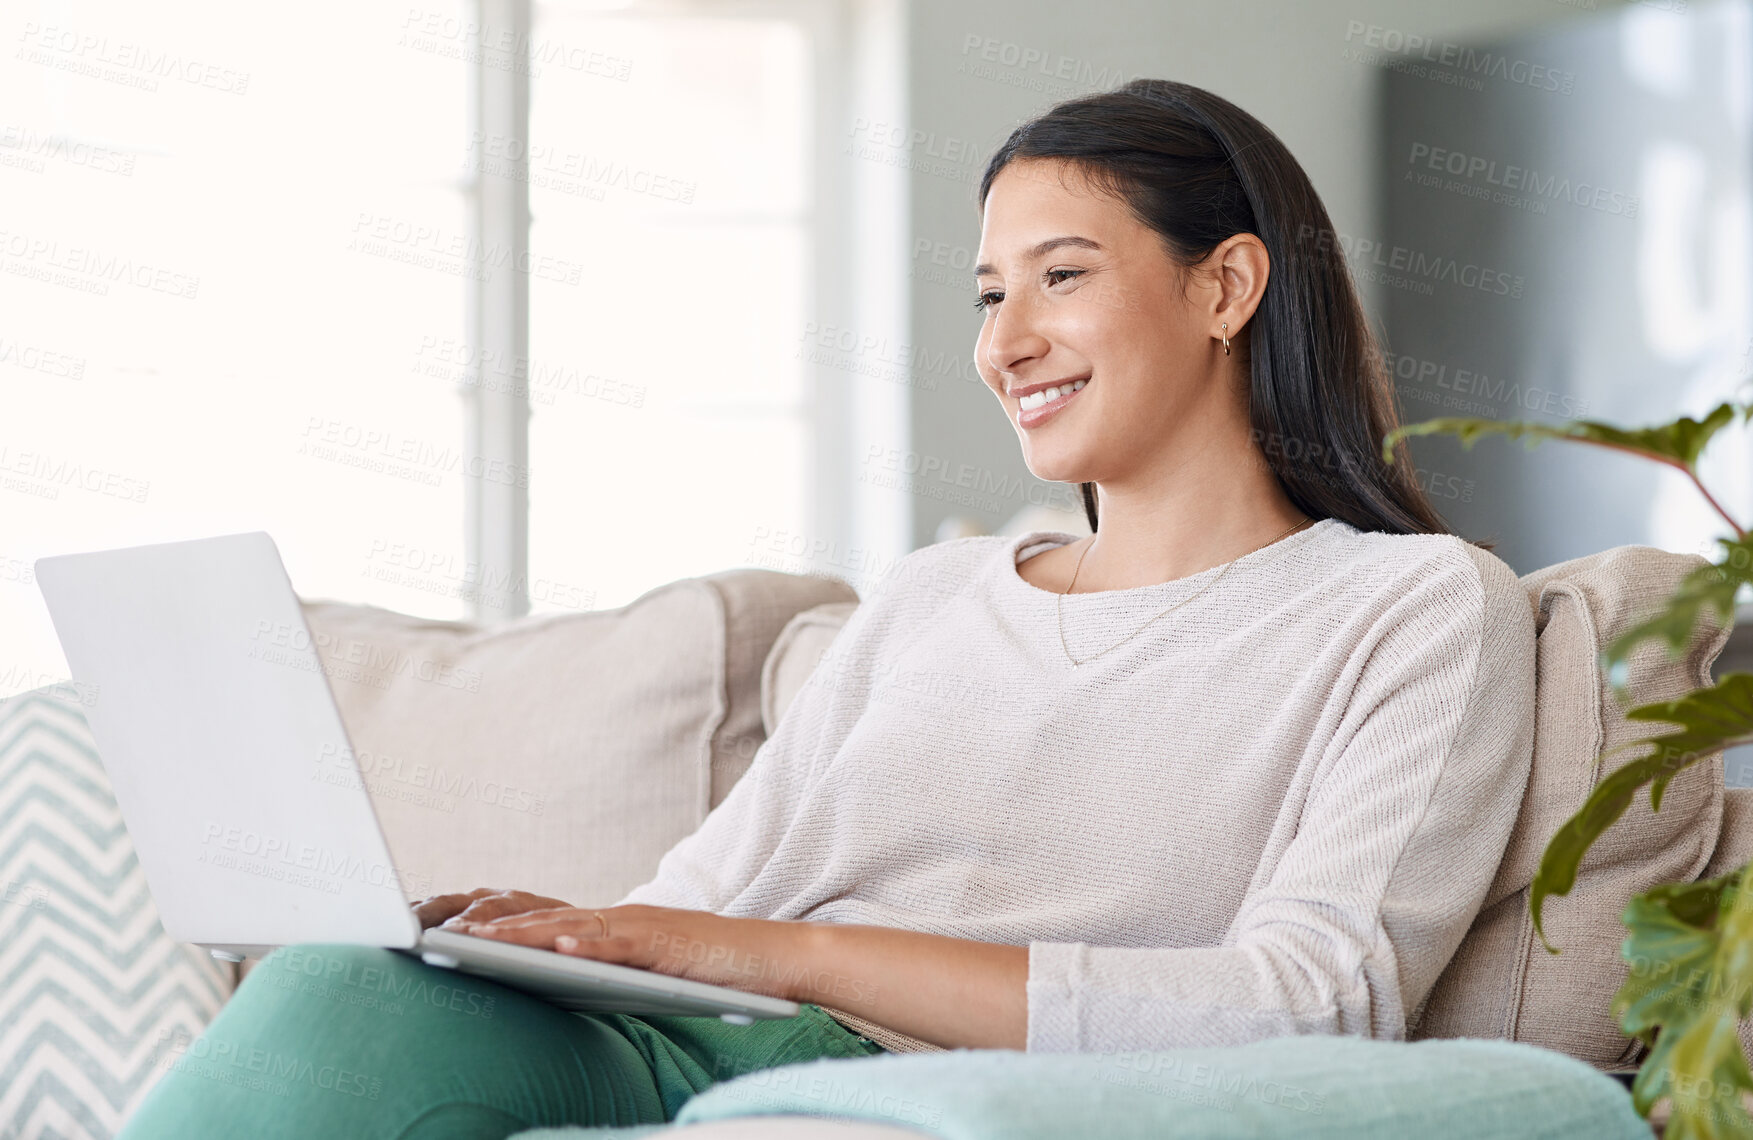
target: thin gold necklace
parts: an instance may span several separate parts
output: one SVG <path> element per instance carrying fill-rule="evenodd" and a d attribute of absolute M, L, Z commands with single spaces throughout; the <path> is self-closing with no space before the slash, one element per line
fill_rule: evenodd
<path fill-rule="evenodd" d="M 1066 591 L 1056 596 L 1056 615 L 1061 645 L 1066 657 L 1074 667 L 1090 662 L 1124 645 L 1163 616 L 1198 597 L 1222 578 L 1227 571 L 1242 555 L 1224 564 L 1218 575 L 1192 595 L 1164 609 L 1120 641 L 1093 655 L 1080 660 L 1072 656 L 1065 640 L 1062 615 L 1062 598 L 1073 591 L 1083 561 L 1094 541 L 1079 556 L 1071 581 Z M 1286 537 L 1312 520 L 1305 516 L 1303 520 L 1275 538 L 1246 553 L 1251 554 Z"/>

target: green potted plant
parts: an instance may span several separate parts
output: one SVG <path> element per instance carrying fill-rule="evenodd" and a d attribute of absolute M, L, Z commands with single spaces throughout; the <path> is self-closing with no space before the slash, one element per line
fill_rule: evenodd
<path fill-rule="evenodd" d="M 1749 869 L 1745 866 L 1718 878 L 1659 886 L 1629 899 L 1621 918 L 1629 933 L 1621 948 L 1626 961 L 1639 964 L 1613 998 L 1612 1010 L 1624 1032 L 1643 1041 L 1649 1050 L 1632 1085 L 1634 1104 L 1645 1117 L 1664 1098 L 1670 1107 L 1665 1140 L 1753 1136 L 1753 1120 L 1741 1106 L 1741 1093 L 1753 1093 L 1753 1078 L 1736 1029 L 1753 1004 L 1753 893 L 1738 889 Z M 1725 627 L 1732 622 L 1736 592 L 1743 583 L 1753 583 L 1753 540 L 1698 479 L 1697 459 L 1712 437 L 1736 418 L 1753 421 L 1753 405 L 1725 401 L 1700 421 L 1685 417 L 1657 427 L 1628 430 L 1592 420 L 1555 424 L 1456 417 L 1438 418 L 1398 427 L 1383 440 L 1383 459 L 1392 464 L 1395 444 L 1406 435 L 1455 434 L 1466 449 L 1488 434 L 1525 439 L 1527 448 L 1549 439 L 1575 441 L 1637 455 L 1682 470 L 1734 534 L 1718 538 L 1722 556 L 1688 575 L 1659 611 L 1602 649 L 1601 664 L 1620 703 L 1628 706 L 1627 661 L 1635 645 L 1661 638 L 1675 657 L 1685 649 L 1707 605 Z M 1637 748 L 1642 752 L 1603 779 L 1581 807 L 1548 842 L 1530 891 L 1531 918 L 1544 943 L 1541 915 L 1543 900 L 1572 890 L 1583 855 L 1648 785 L 1652 809 L 1659 810 L 1664 789 L 1676 773 L 1726 747 L 1753 742 L 1753 673 L 1727 673 L 1717 683 L 1672 700 L 1625 708 L 1626 718 L 1670 727 L 1601 754 Z"/>

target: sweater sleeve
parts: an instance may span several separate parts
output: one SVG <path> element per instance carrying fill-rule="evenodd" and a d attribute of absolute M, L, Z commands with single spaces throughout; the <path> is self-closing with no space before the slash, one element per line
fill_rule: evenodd
<path fill-rule="evenodd" d="M 1040 1052 L 1092 1051 L 1237 1044 L 1275 1036 L 1327 1033 L 1403 1039 L 1408 1012 L 1423 1000 L 1479 910 L 1514 823 L 1531 766 L 1534 714 L 1534 627 L 1526 595 L 1507 564 L 1468 543 L 1466 560 L 1444 559 L 1406 584 L 1373 625 L 1343 713 L 1316 762 L 1293 837 L 1255 879 L 1221 945 L 1208 948 L 1103 948 L 1080 943 L 1031 943 L 1029 956 L 1027 1049 Z"/>
<path fill-rule="evenodd" d="M 772 735 L 758 749 L 747 770 L 717 807 L 710 811 L 697 830 L 678 842 L 661 858 L 653 878 L 634 889 L 615 905 L 640 904 L 725 912 L 770 861 L 820 771 L 839 747 L 863 706 L 868 688 L 875 614 L 883 608 L 884 584 L 880 582 L 852 613 L 786 709 Z"/>

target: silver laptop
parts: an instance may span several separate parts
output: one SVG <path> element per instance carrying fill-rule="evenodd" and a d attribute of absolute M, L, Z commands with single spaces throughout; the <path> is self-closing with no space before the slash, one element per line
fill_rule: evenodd
<path fill-rule="evenodd" d="M 39 559 L 35 573 L 76 684 L 90 687 L 92 701 L 84 710 L 165 928 L 172 937 L 233 959 L 298 942 L 365 944 L 415 953 L 430 964 L 484 976 L 577 1011 L 720 1017 L 734 1023 L 795 1016 L 800 1008 L 790 1001 L 437 929 L 420 930 L 363 780 L 312 780 L 311 763 L 355 755 L 279 552 L 267 532 L 255 532 Z"/>

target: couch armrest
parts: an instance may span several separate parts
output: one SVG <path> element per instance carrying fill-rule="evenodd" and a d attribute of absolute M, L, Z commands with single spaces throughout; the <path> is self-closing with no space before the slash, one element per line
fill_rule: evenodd
<path fill-rule="evenodd" d="M 1753 788 L 1726 788 L 1724 792 L 1722 817 L 1717 844 L 1701 878 L 1710 878 L 1733 871 L 1753 858 Z"/>
<path fill-rule="evenodd" d="M 761 716 L 766 736 L 772 734 L 786 710 L 856 607 L 856 601 L 827 603 L 799 612 L 789 620 L 773 642 L 763 665 L 760 680 Z"/>

